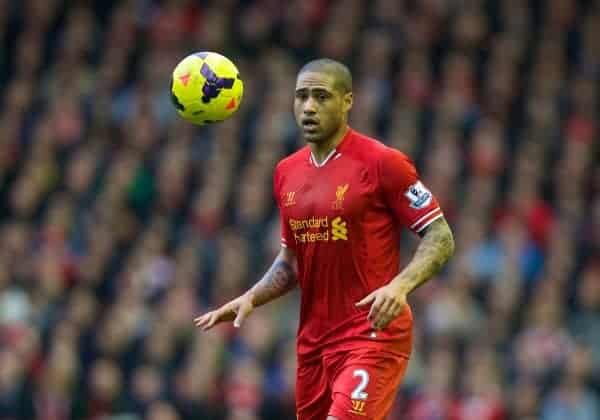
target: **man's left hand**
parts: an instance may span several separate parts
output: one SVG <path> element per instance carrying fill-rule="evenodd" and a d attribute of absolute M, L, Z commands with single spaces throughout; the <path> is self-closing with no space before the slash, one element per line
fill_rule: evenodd
<path fill-rule="evenodd" d="M 372 292 L 355 305 L 361 307 L 365 306 L 371 303 L 371 307 L 367 318 L 372 324 L 374 329 L 384 329 L 388 324 L 402 313 L 406 304 L 406 299 L 407 293 L 400 290 L 391 283 Z"/>

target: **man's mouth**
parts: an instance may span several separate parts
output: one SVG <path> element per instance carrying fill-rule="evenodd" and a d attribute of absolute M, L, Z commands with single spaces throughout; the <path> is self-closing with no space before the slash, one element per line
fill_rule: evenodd
<path fill-rule="evenodd" d="M 302 120 L 302 126 L 305 130 L 310 131 L 316 129 L 318 126 L 319 125 L 318 120 L 309 118 L 307 118 Z"/>

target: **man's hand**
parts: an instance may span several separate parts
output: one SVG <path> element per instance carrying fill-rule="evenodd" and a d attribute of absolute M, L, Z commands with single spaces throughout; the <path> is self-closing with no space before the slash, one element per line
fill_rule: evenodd
<path fill-rule="evenodd" d="M 371 307 L 367 318 L 372 324 L 374 329 L 382 329 L 386 328 L 388 324 L 402 313 L 406 304 L 406 299 L 407 293 L 400 290 L 392 284 L 388 284 L 372 292 L 355 305 L 361 307 L 365 306 L 371 303 Z"/>
<path fill-rule="evenodd" d="M 254 308 L 252 296 L 249 292 L 227 303 L 215 310 L 209 312 L 194 319 L 195 325 L 205 331 L 209 330 L 215 325 L 222 322 L 234 321 L 234 327 L 239 328 L 244 319 L 251 313 Z"/>
<path fill-rule="evenodd" d="M 368 318 L 373 324 L 375 329 L 383 329 L 402 312 L 406 304 L 407 295 L 440 271 L 454 251 L 454 242 L 453 235 L 445 219 L 441 217 L 430 224 L 424 232 L 420 243 L 411 262 L 388 284 L 374 291 L 355 305 L 360 307 L 372 303 Z"/>
<path fill-rule="evenodd" d="M 265 304 L 285 294 L 296 287 L 297 283 L 296 274 L 296 267 L 297 263 L 295 253 L 291 250 L 283 247 L 272 265 L 259 282 L 254 285 L 250 290 L 239 297 L 225 304 L 216 310 L 209 312 L 194 319 L 195 325 L 205 331 L 210 329 L 215 325 L 222 322 L 233 321 L 234 327 L 239 328 L 243 320 L 251 313 L 254 308 Z"/>

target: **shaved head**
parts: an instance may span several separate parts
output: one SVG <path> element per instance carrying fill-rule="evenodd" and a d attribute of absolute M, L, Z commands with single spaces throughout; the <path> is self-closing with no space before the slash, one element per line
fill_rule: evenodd
<path fill-rule="evenodd" d="M 351 73 L 344 64 L 330 59 L 318 59 L 307 63 L 303 66 L 298 74 L 296 81 L 294 105 L 294 112 L 298 126 L 302 129 L 304 139 L 317 149 L 321 148 L 326 149 L 340 141 L 347 129 L 348 113 L 353 103 L 352 82 Z"/>
<path fill-rule="evenodd" d="M 333 77 L 334 81 L 334 88 L 343 93 L 347 93 L 352 91 L 352 76 L 347 66 L 337 61 L 326 58 L 311 61 L 304 65 L 300 70 L 299 75 L 303 73 L 308 72 L 327 74 Z"/>

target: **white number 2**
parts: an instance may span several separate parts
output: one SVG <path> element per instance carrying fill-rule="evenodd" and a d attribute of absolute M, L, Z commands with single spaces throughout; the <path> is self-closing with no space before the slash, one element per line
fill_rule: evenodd
<path fill-rule="evenodd" d="M 369 382 L 369 376 L 368 372 L 363 369 L 356 369 L 353 373 L 353 377 L 360 377 L 361 381 L 351 394 L 351 398 L 355 400 L 366 400 L 369 394 L 364 391 L 367 386 Z"/>

